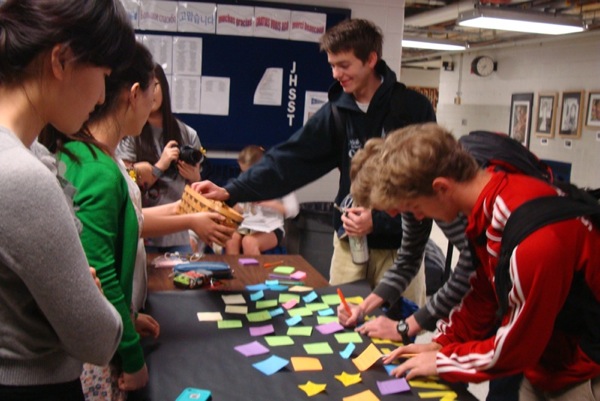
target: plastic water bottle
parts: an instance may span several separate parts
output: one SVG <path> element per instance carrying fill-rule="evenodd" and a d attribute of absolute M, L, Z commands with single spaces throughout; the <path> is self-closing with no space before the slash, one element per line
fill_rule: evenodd
<path fill-rule="evenodd" d="M 369 252 L 367 240 L 367 236 L 348 236 L 352 260 L 354 264 L 363 264 L 369 262 Z M 341 203 L 342 208 L 345 209 L 353 206 L 353 202 L 352 195 L 348 194 Z"/>
<path fill-rule="evenodd" d="M 369 262 L 369 252 L 367 240 L 367 237 L 363 235 L 363 236 L 348 236 L 352 260 L 354 264 L 363 264 Z"/>

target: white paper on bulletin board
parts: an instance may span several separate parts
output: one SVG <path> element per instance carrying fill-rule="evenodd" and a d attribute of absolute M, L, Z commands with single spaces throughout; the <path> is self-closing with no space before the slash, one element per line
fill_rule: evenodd
<path fill-rule="evenodd" d="M 200 98 L 200 114 L 228 116 L 229 114 L 230 79 L 231 78 L 217 77 L 210 77 L 204 76 L 201 80 L 201 86 L 202 88 Z"/>
<path fill-rule="evenodd" d="M 134 29 L 139 29 L 140 5 L 140 0 L 120 0 L 125 10 Z M 2 3 L 0 0 L 0 4 Z"/>
<path fill-rule="evenodd" d="M 222 5 L 219 5 L 217 9 L 217 34 L 222 35 L 252 36 L 253 34 L 254 7 L 250 6 Z"/>
<path fill-rule="evenodd" d="M 291 11 L 291 22 L 290 39 L 294 40 L 303 41 L 318 42 L 322 34 L 325 33 L 326 25 L 327 15 L 322 13 L 317 13 L 298 11 Z"/>
<path fill-rule="evenodd" d="M 161 65 L 166 75 L 172 74 L 173 54 L 173 37 L 164 35 L 143 35 L 143 43 L 149 50 L 153 56 L 155 62 Z"/>
<path fill-rule="evenodd" d="M 279 39 L 289 39 L 291 10 L 280 9 L 259 7 L 255 7 L 254 18 L 255 18 L 254 29 L 254 36 Z"/>
<path fill-rule="evenodd" d="M 306 91 L 305 95 L 305 99 L 304 114 L 303 124 L 306 124 L 309 118 L 317 112 L 328 100 L 328 96 L 327 92 Z"/>
<path fill-rule="evenodd" d="M 140 18 L 139 29 L 177 32 L 177 2 L 152 0 L 145 0 L 141 3 L 140 12 Z"/>
<path fill-rule="evenodd" d="M 262 77 L 256 88 L 254 95 L 253 104 L 258 105 L 262 105 L 281 106 L 282 102 L 283 80 L 283 68 L 267 68 L 264 72 Z"/>
<path fill-rule="evenodd" d="M 171 82 L 172 106 L 174 113 L 183 113 L 196 114 L 200 113 L 201 87 L 201 79 L 199 76 L 195 77 L 187 76 L 173 75 Z"/>
<path fill-rule="evenodd" d="M 189 37 L 175 36 L 173 39 L 173 74 L 200 76 L 202 75 L 202 38 L 194 37 Z"/>
<path fill-rule="evenodd" d="M 215 34 L 216 30 L 216 15 L 217 5 L 214 3 L 207 3 L 185 2 L 180 1 L 178 7 L 178 32 L 209 33 Z"/>

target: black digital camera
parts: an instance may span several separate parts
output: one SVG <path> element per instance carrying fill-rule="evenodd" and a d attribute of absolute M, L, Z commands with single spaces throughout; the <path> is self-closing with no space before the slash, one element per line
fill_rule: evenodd
<path fill-rule="evenodd" d="M 191 165 L 196 165 L 194 164 L 201 163 L 204 159 L 204 155 L 200 150 L 188 145 L 184 145 L 179 147 L 179 160 Z"/>

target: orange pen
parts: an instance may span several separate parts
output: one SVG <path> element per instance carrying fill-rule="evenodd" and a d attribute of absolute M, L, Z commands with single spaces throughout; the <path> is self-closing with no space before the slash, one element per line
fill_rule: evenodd
<path fill-rule="evenodd" d="M 265 268 L 276 266 L 283 264 L 283 260 L 279 260 L 274 262 L 264 263 L 263 266 Z"/>
<path fill-rule="evenodd" d="M 351 316 L 352 314 L 351 310 L 340 288 L 338 288 L 337 291 L 339 297 L 344 308 L 348 314 L 349 315 Z"/>

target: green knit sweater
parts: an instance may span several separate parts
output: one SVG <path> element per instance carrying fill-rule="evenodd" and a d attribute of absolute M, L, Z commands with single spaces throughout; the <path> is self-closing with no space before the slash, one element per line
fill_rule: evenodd
<path fill-rule="evenodd" d="M 60 157 L 67 167 L 65 178 L 69 180 L 77 190 L 74 200 L 77 216 L 83 225 L 81 239 L 89 264 L 96 269 L 105 295 L 118 311 L 123 319 L 124 331 L 117 353 L 121 361 L 123 370 L 128 373 L 134 373 L 143 367 L 144 363 L 143 351 L 131 317 L 130 307 L 131 303 L 133 274 L 139 233 L 135 209 L 129 196 L 127 183 L 115 161 L 97 147 L 79 142 L 71 142 L 66 145 L 66 149 L 78 157 L 78 162 L 63 153 Z"/>

